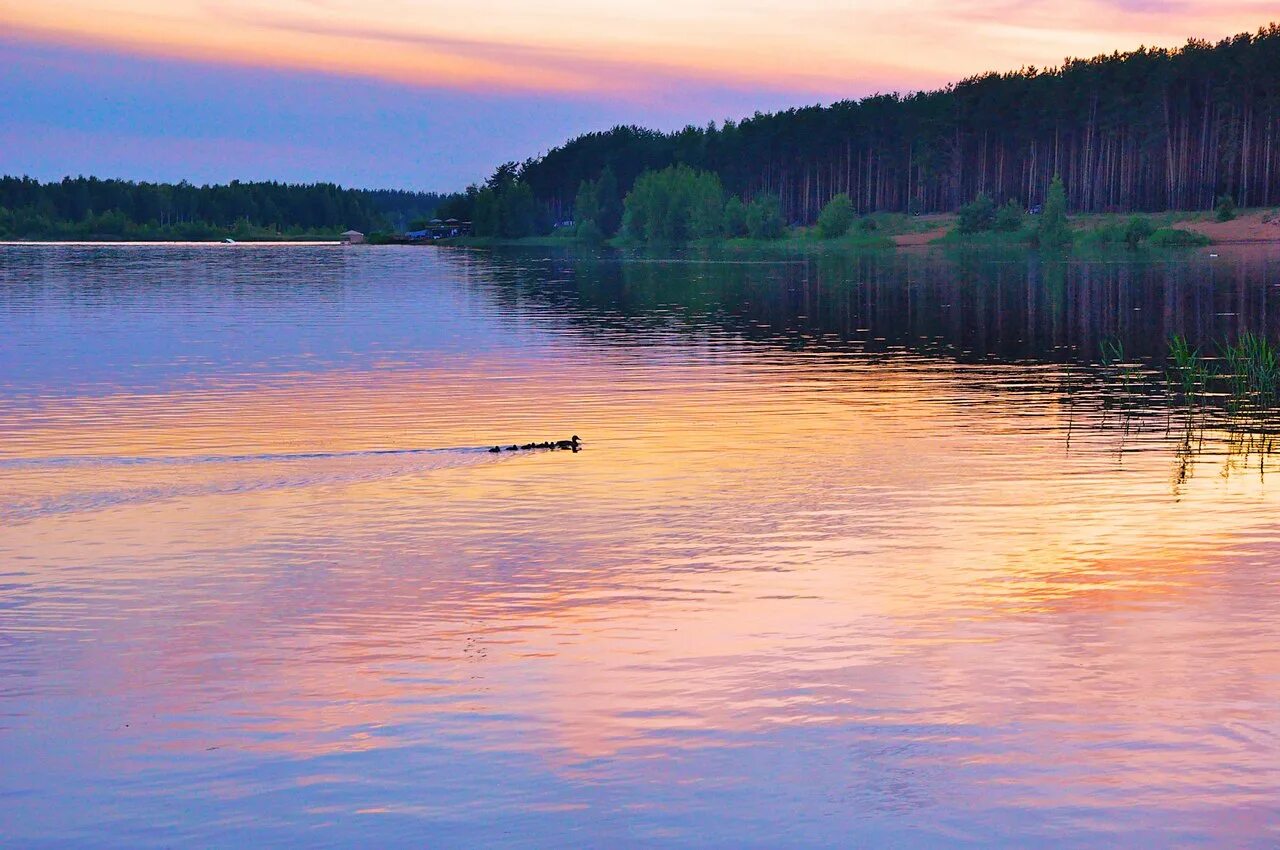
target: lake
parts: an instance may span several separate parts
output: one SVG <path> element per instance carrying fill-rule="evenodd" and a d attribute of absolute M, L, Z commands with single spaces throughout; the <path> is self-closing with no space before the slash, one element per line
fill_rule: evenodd
<path fill-rule="evenodd" d="M 1042 262 L 1034 257 L 917 252 L 800 258 L 594 257 L 546 252 L 312 246 L 0 246 L 0 832 L 9 846 L 815 847 L 1186 846 L 1274 847 L 1280 838 L 1280 474 L 1268 418 L 1169 404 L 1159 390 L 1167 340 L 1178 333 L 1206 351 L 1245 329 L 1280 337 L 1280 250 Z M 583 451 L 490 452 L 489 447 L 576 435 Z"/>

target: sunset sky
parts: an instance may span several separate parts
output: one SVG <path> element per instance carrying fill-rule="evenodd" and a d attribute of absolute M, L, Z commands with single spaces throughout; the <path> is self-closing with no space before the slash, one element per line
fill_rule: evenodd
<path fill-rule="evenodd" d="M 1255 0 L 789 0 L 660 0 L 426 3 L 419 0 L 278 0 L 269 4 L 247 0 L 0 0 L 0 171 L 49 179 L 79 173 L 147 179 L 217 181 L 232 179 L 334 180 L 348 185 L 450 190 L 486 176 L 497 162 L 528 157 L 583 131 L 631 122 L 666 128 L 884 91 L 931 88 L 976 72 L 1058 64 L 1064 58 L 1148 45 L 1177 46 L 1190 36 L 1212 39 L 1254 29 L 1279 16 L 1274 3 Z"/>

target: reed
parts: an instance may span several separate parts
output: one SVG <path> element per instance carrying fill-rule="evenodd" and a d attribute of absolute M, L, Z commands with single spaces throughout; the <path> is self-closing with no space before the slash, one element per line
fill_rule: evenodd
<path fill-rule="evenodd" d="M 1099 345 L 1102 364 L 1107 367 L 1113 367 L 1123 363 L 1124 359 L 1124 351 L 1123 342 L 1117 338 L 1106 338 L 1100 341 Z"/>
<path fill-rule="evenodd" d="M 1241 333 L 1235 343 L 1220 346 L 1227 373 L 1223 376 L 1230 386 L 1233 404 L 1237 406 L 1251 401 L 1261 407 L 1269 407 L 1275 404 L 1280 383 L 1280 354 L 1275 346 L 1263 336 L 1249 332 Z"/>
<path fill-rule="evenodd" d="M 1160 411 L 1166 412 L 1165 437 L 1178 440 L 1175 489 L 1187 483 L 1208 441 L 1226 445 L 1224 475 L 1252 467 L 1255 462 L 1261 475 L 1275 467 L 1271 460 L 1280 450 L 1280 346 L 1258 333 L 1242 332 L 1231 342 L 1216 343 L 1216 357 L 1193 347 L 1184 335 L 1174 335 L 1167 340 L 1167 360 L 1163 372 L 1149 368 L 1149 360 L 1127 356 L 1123 342 L 1111 336 L 1100 341 L 1100 403 L 1104 414 L 1098 421 L 1102 427 L 1114 428 L 1118 425 L 1125 439 L 1132 430 L 1144 431 L 1144 423 Z M 1119 422 L 1111 418 L 1118 410 Z"/>
<path fill-rule="evenodd" d="M 1194 403 L 1201 403 L 1210 378 L 1209 365 L 1198 349 L 1192 349 L 1184 335 L 1174 335 L 1169 342 L 1169 356 L 1171 366 L 1167 373 L 1170 384 L 1176 387 L 1184 400 Z"/>

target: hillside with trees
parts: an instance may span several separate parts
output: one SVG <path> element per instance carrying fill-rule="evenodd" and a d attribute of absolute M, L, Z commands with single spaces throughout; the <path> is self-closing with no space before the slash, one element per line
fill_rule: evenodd
<path fill-rule="evenodd" d="M 267 235 L 337 234 L 349 228 L 363 230 L 404 229 L 416 220 L 430 217 L 445 199 L 437 194 L 386 190 L 357 190 L 324 183 L 301 185 L 267 182 L 196 186 L 188 183 L 166 184 L 79 177 L 44 183 L 25 177 L 0 177 L 0 238 L 71 238 L 90 237 L 203 239 L 226 235 L 258 236 Z"/>
<path fill-rule="evenodd" d="M 583 135 L 534 160 L 502 166 L 502 192 L 514 198 L 518 186 L 527 223 L 528 194 L 536 201 L 533 230 L 547 232 L 554 222 L 572 219 L 580 202 L 616 209 L 641 175 L 680 165 L 715 175 L 727 194 L 747 204 L 759 196 L 776 197 L 787 222 L 812 223 L 834 197 L 847 196 L 854 212 L 951 212 L 983 194 L 996 205 L 1043 206 L 1055 176 L 1060 175 L 1073 211 L 1102 212 L 1210 209 L 1227 196 L 1238 206 L 1280 205 L 1280 26 L 1273 24 L 1254 34 L 1239 35 L 1214 44 L 1193 40 L 1180 50 L 1147 49 L 1066 62 L 1059 68 L 984 74 L 937 91 L 886 95 L 792 110 L 667 133 L 629 126 Z M 451 209 L 461 219 L 482 190 L 474 188 Z M 582 189 L 604 182 L 608 197 Z"/>

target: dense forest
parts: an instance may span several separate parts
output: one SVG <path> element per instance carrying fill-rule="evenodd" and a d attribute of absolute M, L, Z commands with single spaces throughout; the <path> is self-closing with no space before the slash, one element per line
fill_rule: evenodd
<path fill-rule="evenodd" d="M 598 202 L 618 203 L 641 174 L 681 164 L 716 174 L 729 194 L 747 201 L 764 194 L 779 198 L 788 221 L 811 223 L 834 196 L 846 194 L 858 213 L 953 211 L 980 194 L 1025 206 L 1042 205 L 1055 174 L 1062 176 L 1073 210 L 1112 211 L 1210 208 L 1226 193 L 1242 206 L 1280 204 L 1280 26 L 1273 24 L 1254 34 L 1243 34 L 1214 44 L 1194 40 L 1178 50 L 1148 49 L 1065 62 L 1061 68 L 981 75 L 937 91 L 886 95 L 754 116 L 742 121 L 666 133 L 630 126 L 584 135 L 518 166 L 505 165 L 499 179 L 448 205 L 452 214 L 465 219 L 474 200 L 485 192 L 514 197 L 512 185 L 532 193 L 542 228 L 572 217 L 580 188 L 605 173 L 619 195 Z"/>
<path fill-rule="evenodd" d="M 46 184 L 26 177 L 0 177 L 0 238 L 32 238 L 100 236 L 172 238 L 207 238 L 224 235 L 257 236 L 271 235 L 336 234 L 350 228 L 365 231 L 390 229 L 403 230 L 416 220 L 432 216 L 443 199 L 440 195 L 387 190 L 357 190 L 324 183 L 297 185 L 272 182 L 245 183 L 234 181 L 227 185 L 164 184 L 78 177 Z"/>

